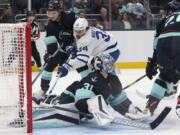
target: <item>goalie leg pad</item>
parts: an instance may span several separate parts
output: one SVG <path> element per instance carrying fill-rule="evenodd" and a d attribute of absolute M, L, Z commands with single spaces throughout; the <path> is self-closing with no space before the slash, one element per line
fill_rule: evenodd
<path fill-rule="evenodd" d="M 40 107 L 33 111 L 33 128 L 57 128 L 70 126 L 74 125 L 79 124 L 79 114 L 74 113 L 61 110 L 56 109 L 54 108 Z M 74 105 L 74 103 L 70 103 L 72 104 L 69 104 L 59 105 L 64 108 L 70 108 L 75 110 L 75 109 L 77 110 Z"/>
<path fill-rule="evenodd" d="M 114 120 L 115 117 L 113 115 L 113 111 L 114 111 L 111 106 L 106 104 L 103 97 L 101 96 L 103 95 L 99 95 L 95 97 L 87 100 L 88 107 L 89 113 L 90 111 L 93 115 L 98 124 L 99 125 L 101 126 L 106 125 L 110 123 Z"/>

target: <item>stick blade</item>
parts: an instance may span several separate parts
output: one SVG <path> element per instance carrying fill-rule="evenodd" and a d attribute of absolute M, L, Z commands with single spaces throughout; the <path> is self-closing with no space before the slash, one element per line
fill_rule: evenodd
<path fill-rule="evenodd" d="M 164 109 L 154 121 L 150 123 L 151 130 L 152 129 L 154 129 L 159 126 L 169 113 L 171 110 L 171 108 L 169 107 L 165 107 Z"/>

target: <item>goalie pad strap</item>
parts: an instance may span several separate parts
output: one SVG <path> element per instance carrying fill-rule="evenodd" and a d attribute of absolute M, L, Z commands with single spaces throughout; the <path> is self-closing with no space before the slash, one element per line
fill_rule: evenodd
<path fill-rule="evenodd" d="M 34 120 L 34 121 L 47 120 L 55 119 L 65 121 L 70 123 L 79 124 L 79 120 L 71 117 L 59 114 L 54 114 L 52 115 L 51 115 L 44 117 Z"/>

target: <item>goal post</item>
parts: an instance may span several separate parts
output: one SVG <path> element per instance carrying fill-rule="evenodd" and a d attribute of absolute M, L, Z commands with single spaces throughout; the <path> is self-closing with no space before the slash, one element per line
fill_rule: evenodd
<path fill-rule="evenodd" d="M 32 86 L 31 81 L 32 83 L 31 74 L 31 29 L 29 24 L 25 23 L 19 23 L 15 24 L 0 24 L 0 130 L 8 129 L 15 129 L 22 128 L 25 132 L 30 133 L 32 132 Z"/>

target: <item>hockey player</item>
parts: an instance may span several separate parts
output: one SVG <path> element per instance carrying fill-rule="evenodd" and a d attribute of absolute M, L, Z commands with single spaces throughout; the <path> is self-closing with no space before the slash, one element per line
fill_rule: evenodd
<path fill-rule="evenodd" d="M 76 57 L 71 59 L 63 64 L 60 68 L 59 68 L 57 77 L 63 77 L 67 75 L 70 70 L 75 69 L 81 68 L 82 77 L 84 77 L 90 72 L 87 68 L 83 68 L 88 64 L 93 68 L 91 69 L 95 69 L 97 68 L 95 64 L 94 66 L 94 63 L 98 63 L 98 61 L 95 61 L 93 58 L 98 55 L 102 53 L 110 54 L 113 58 L 114 59 L 114 63 L 116 62 L 120 54 L 120 49 L 119 51 L 118 43 L 110 34 L 103 31 L 94 27 L 89 27 L 88 25 L 88 21 L 84 18 L 78 18 L 75 22 L 73 26 L 74 35 L 76 42 L 76 49 L 77 47 Z M 63 100 L 70 102 L 72 101 L 71 98 L 73 94 L 68 90 L 66 90 L 62 93 L 64 93 L 63 98 Z M 123 94 L 122 99 L 124 99 L 127 97 L 124 91 Z M 76 84 L 77 83 L 74 83 L 74 87 Z"/>
<path fill-rule="evenodd" d="M 176 113 L 180 119 L 180 94 L 177 99 L 176 112 Z"/>
<path fill-rule="evenodd" d="M 165 92 L 165 96 L 168 97 L 176 94 L 177 93 L 178 85 L 178 81 L 177 83 L 173 85 L 173 89 L 171 91 L 167 92 Z M 171 3 L 170 1 L 169 4 L 167 4 L 166 8 L 165 6 L 166 14 L 167 15 L 172 15 L 175 11 L 172 4 Z"/>
<path fill-rule="evenodd" d="M 89 27 L 88 25 L 88 21 L 84 18 L 78 18 L 75 22 L 73 26 L 74 36 L 76 41 L 77 51 L 76 58 L 72 59 L 65 63 L 59 68 L 58 75 L 59 77 L 63 77 L 66 76 L 71 69 L 76 69 L 82 67 L 88 63 L 89 63 L 93 64 L 94 62 L 93 57 L 96 56 L 102 52 L 105 53 L 109 54 L 114 58 L 114 62 L 116 62 L 119 57 L 120 53 L 119 47 L 118 46 L 119 44 L 118 43 L 110 34 L 103 31 L 94 27 Z"/>
<path fill-rule="evenodd" d="M 37 49 L 35 40 L 39 39 L 40 37 L 40 31 L 38 26 L 36 22 L 35 21 L 35 16 L 33 12 L 32 11 L 28 11 L 27 13 L 26 20 L 31 26 L 31 43 L 32 51 L 32 55 L 37 65 L 38 69 L 42 68 L 41 67 L 41 60 L 40 55 Z"/>
<path fill-rule="evenodd" d="M 122 93 L 122 87 L 121 83 L 116 75 L 114 75 L 114 58 L 109 54 L 105 53 L 101 53 L 101 54 L 95 57 L 95 61 L 99 61 L 96 64 L 96 70 L 85 77 L 79 82 L 76 82 L 76 87 L 74 87 L 74 83 L 70 86 L 67 89 L 71 90 L 71 94 L 73 95 L 76 108 L 81 112 L 90 113 L 92 113 L 95 118 L 100 125 L 102 125 L 107 124 L 102 117 L 103 115 L 108 116 L 106 117 L 110 119 L 114 117 L 113 116 L 110 112 L 112 111 L 111 107 L 116 111 L 125 116 L 132 119 L 141 119 L 145 117 L 137 106 L 136 108 L 128 98 L 123 99 L 122 97 L 124 96 Z M 62 102 L 61 97 L 63 96 L 57 97 L 52 95 L 52 96 L 47 97 L 44 101 L 45 103 L 50 104 L 58 104 L 62 105 Z M 99 110 L 99 102 L 102 102 L 102 109 L 106 112 L 103 114 L 104 113 L 99 114 L 98 112 L 103 110 Z M 106 103 L 110 105 L 111 106 L 103 107 Z M 97 95 L 101 95 L 102 96 L 97 96 Z M 100 100 L 102 101 L 97 101 Z"/>
<path fill-rule="evenodd" d="M 174 13 L 170 15 L 168 15 L 157 25 L 156 29 L 156 33 L 154 41 L 154 50 L 152 58 L 148 58 L 148 63 L 146 69 L 146 73 L 149 79 L 152 79 L 155 74 L 157 73 L 156 68 L 158 64 L 158 66 L 160 73 L 158 77 L 156 79 L 154 83 L 150 94 L 148 98 L 148 101 L 146 106 L 145 113 L 149 115 L 153 115 L 154 112 L 158 105 L 161 100 L 165 95 L 166 91 L 168 94 L 171 89 L 172 91 L 173 84 L 176 84 L 180 78 L 180 65 L 179 61 L 180 53 L 180 48 L 178 44 L 179 44 L 180 40 L 180 22 L 179 17 L 180 19 L 180 12 L 179 14 L 180 8 L 180 1 L 178 0 L 174 0 L 168 3 L 168 9 L 171 9 Z"/>
<path fill-rule="evenodd" d="M 47 13 L 49 20 L 49 21 L 46 27 L 45 26 L 46 32 L 45 43 L 47 46 L 47 52 L 44 57 L 45 62 L 49 64 L 45 67 L 45 68 L 42 73 L 41 80 L 41 88 L 39 91 L 35 91 L 33 94 L 33 98 L 35 101 L 38 100 L 43 97 L 46 92 L 49 88 L 49 84 L 51 80 L 52 76 L 52 72 L 58 64 L 61 65 L 66 61 L 69 55 L 68 54 L 66 51 L 66 49 L 68 46 L 72 46 L 73 41 L 74 43 L 73 30 L 73 24 L 76 18 L 74 12 L 68 11 L 61 11 L 60 9 L 60 5 L 58 0 L 50 0 L 48 4 Z M 59 51 L 53 58 L 52 56 L 58 49 Z"/>

